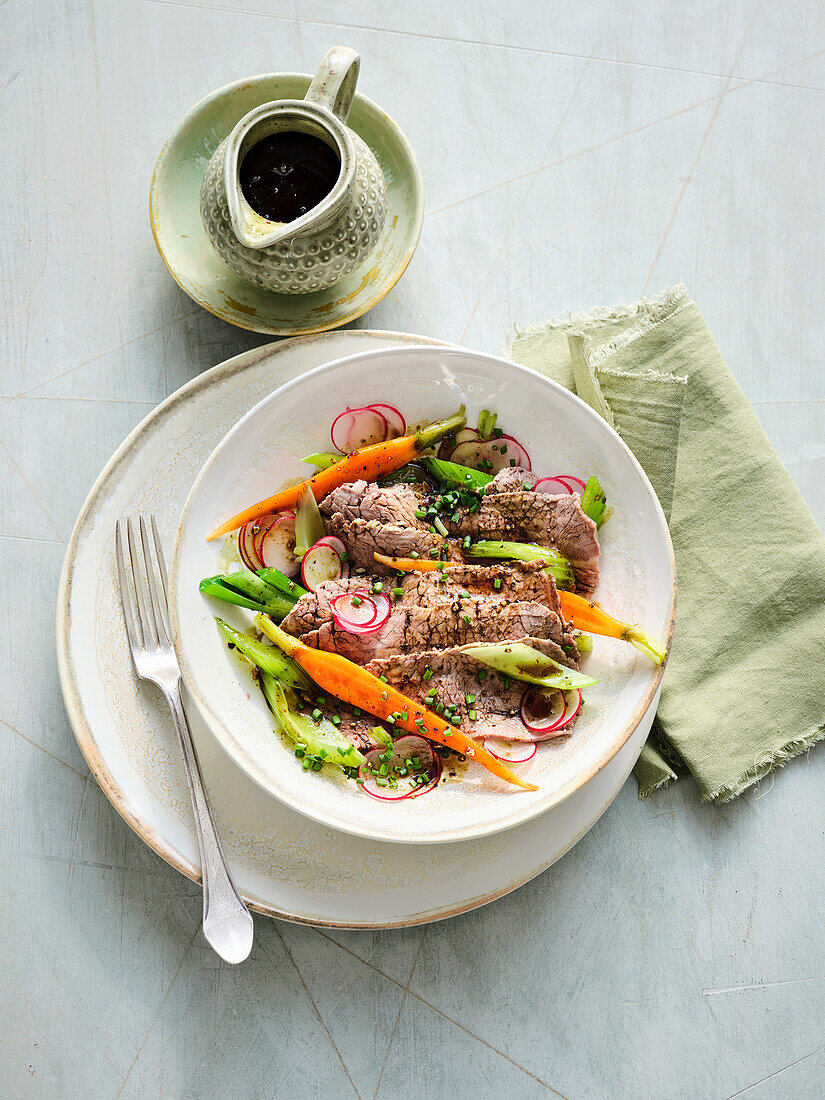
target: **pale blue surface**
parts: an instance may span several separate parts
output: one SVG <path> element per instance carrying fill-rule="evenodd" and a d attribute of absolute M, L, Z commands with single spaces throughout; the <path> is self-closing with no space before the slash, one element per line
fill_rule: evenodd
<path fill-rule="evenodd" d="M 445 924 L 399 933 L 321 933 L 258 918 L 251 961 L 236 970 L 219 963 L 198 932 L 201 895 L 136 839 L 91 781 L 66 720 L 57 683 L 53 641 L 54 601 L 64 547 L 85 494 L 110 453 L 155 403 L 201 370 L 261 341 L 202 312 L 177 290 L 153 248 L 145 207 L 154 157 L 177 118 L 206 91 L 247 73 L 313 68 L 327 46 L 340 41 L 363 52 L 362 87 L 406 129 L 424 171 L 428 212 L 418 253 L 402 282 L 361 326 L 420 332 L 498 352 L 508 326 L 595 304 L 627 301 L 678 280 L 686 283 L 819 522 L 825 523 L 825 390 L 822 256 L 825 251 L 825 9 L 817 2 L 695 0 L 661 9 L 630 3 L 503 3 L 300 0 L 217 2 L 7 0 L 3 6 L 3 316 L 0 370 L 0 589 L 2 593 L 0 908 L 0 1092 L 22 1097 L 535 1097 L 813 1097 L 825 1093 L 825 946 L 823 942 L 825 749 L 812 752 L 728 807 L 703 807 L 689 782 L 640 804 L 632 779 L 594 830 L 558 865 L 508 899 Z"/>

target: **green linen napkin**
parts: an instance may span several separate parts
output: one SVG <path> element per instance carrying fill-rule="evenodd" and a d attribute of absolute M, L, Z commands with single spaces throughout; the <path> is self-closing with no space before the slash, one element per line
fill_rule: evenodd
<path fill-rule="evenodd" d="M 635 769 L 641 798 L 689 770 L 706 800 L 727 801 L 813 744 L 825 734 L 825 540 L 764 432 L 753 410 L 723 360 L 700 313 L 682 286 L 627 308 L 597 310 L 517 331 L 505 350 L 513 359 L 551 377 L 577 393 L 617 429 L 646 471 L 668 517 L 677 562 L 678 604 L 676 627 L 654 728 Z"/>

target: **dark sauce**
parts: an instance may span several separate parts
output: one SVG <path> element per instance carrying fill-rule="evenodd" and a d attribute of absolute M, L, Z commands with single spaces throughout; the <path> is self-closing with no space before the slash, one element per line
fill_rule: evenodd
<path fill-rule="evenodd" d="M 240 169 L 240 183 L 243 194 L 252 209 L 266 219 L 277 222 L 290 222 L 305 214 L 324 199 L 333 190 L 340 171 L 340 161 L 336 152 L 322 140 L 310 134 L 282 131 L 271 135 L 256 143 L 243 158 Z"/>

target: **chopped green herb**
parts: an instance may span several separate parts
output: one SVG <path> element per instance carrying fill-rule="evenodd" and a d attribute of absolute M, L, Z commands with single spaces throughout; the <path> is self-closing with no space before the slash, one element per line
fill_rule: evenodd
<path fill-rule="evenodd" d="M 392 594 L 397 597 L 402 597 L 404 594 L 404 589 L 401 587 L 396 587 L 392 589 Z"/>
<path fill-rule="evenodd" d="M 501 578 L 495 578 L 493 584 L 495 590 L 500 590 L 502 586 Z"/>
<path fill-rule="evenodd" d="M 372 587 L 372 593 L 380 593 L 383 589 L 383 582 L 377 581 L 379 582 L 374 583 Z"/>
<path fill-rule="evenodd" d="M 415 559 L 419 559 L 420 555 L 418 551 L 414 550 L 410 552 L 410 558 Z"/>
<path fill-rule="evenodd" d="M 469 720 L 473 722 L 477 721 L 477 713 L 475 709 L 471 709 L 468 713 Z"/>
<path fill-rule="evenodd" d="M 425 670 L 423 678 L 428 682 L 432 678 L 433 674 L 433 670 L 428 666 Z"/>
<path fill-rule="evenodd" d="M 475 703 L 476 699 L 476 694 L 465 694 L 465 700 L 468 705 Z"/>

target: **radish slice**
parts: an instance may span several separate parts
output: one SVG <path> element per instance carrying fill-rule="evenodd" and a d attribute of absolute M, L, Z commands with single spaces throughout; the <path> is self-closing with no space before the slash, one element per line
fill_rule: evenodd
<path fill-rule="evenodd" d="M 263 540 L 270 526 L 285 517 L 295 519 L 295 513 L 292 511 L 283 511 L 285 512 L 268 514 L 253 522 L 250 525 L 254 532 L 253 539 L 253 549 L 255 558 L 262 563 L 262 546 Z"/>
<path fill-rule="evenodd" d="M 512 436 L 503 435 L 486 441 L 478 439 L 466 441 L 457 445 L 450 456 L 450 461 L 494 474 L 505 468 L 515 465 L 529 471 L 532 467 L 528 453 Z"/>
<path fill-rule="evenodd" d="M 393 743 L 390 757 L 385 746 L 377 747 L 366 754 L 366 763 L 360 768 L 360 777 L 365 780 L 361 787 L 366 793 L 380 800 L 397 801 L 422 794 L 436 787 L 442 771 L 441 759 L 427 741 L 416 735 L 404 735 Z M 428 781 L 425 786 L 411 784 L 411 778 L 419 775 L 427 776 Z M 379 784 L 378 779 L 387 779 L 387 785 Z M 394 790 L 390 785 L 393 780 L 397 785 Z M 405 770 L 407 774 L 398 774 Z"/>
<path fill-rule="evenodd" d="M 264 567 L 278 569 L 287 576 L 296 576 L 300 569 L 300 561 L 295 554 L 295 517 L 293 513 L 282 513 L 266 529 L 260 542 L 259 556 Z"/>
<path fill-rule="evenodd" d="M 535 492 L 553 495 L 563 495 L 568 494 L 572 495 L 573 491 L 567 484 L 567 483 L 556 477 L 547 477 L 538 481 L 533 488 Z"/>
<path fill-rule="evenodd" d="M 489 739 L 482 742 L 483 746 L 492 755 L 498 759 L 505 761 L 519 763 L 528 761 L 537 753 L 537 742 L 520 742 L 505 740 L 495 740 Z"/>
<path fill-rule="evenodd" d="M 583 699 L 581 691 L 577 689 L 570 689 L 564 692 L 566 707 L 563 724 L 566 727 L 576 716 L 579 712 L 583 704 Z"/>
<path fill-rule="evenodd" d="M 252 521 L 239 530 L 238 537 L 238 550 L 243 563 L 249 571 L 256 572 L 263 567 L 256 550 L 255 543 L 256 536 L 261 532 L 260 523 L 263 521 Z M 267 526 L 272 517 L 265 517 Z"/>
<path fill-rule="evenodd" d="M 330 604 L 334 620 L 339 628 L 351 634 L 372 634 L 384 626 L 391 614 L 391 605 L 388 597 L 379 594 L 371 595 L 363 590 L 352 594 L 343 593 L 333 599 Z M 355 597 L 360 601 L 357 605 L 353 602 Z"/>
<path fill-rule="evenodd" d="M 389 425 L 382 413 L 373 408 L 363 407 L 355 409 L 347 409 L 336 418 L 331 427 L 331 439 L 334 446 L 343 453 L 348 454 L 362 447 L 387 440 Z"/>
<path fill-rule="evenodd" d="M 349 554 L 346 546 L 342 540 L 336 536 L 325 535 L 316 541 L 316 546 L 328 546 L 335 551 L 342 563 L 342 568 L 341 577 L 347 578 L 350 572 L 349 559 Z"/>
<path fill-rule="evenodd" d="M 566 714 L 566 704 L 564 693 L 560 691 L 548 691 L 543 688 L 532 688 L 525 693 L 522 699 L 520 713 L 522 722 L 531 733 L 545 735 L 556 730 L 564 723 Z"/>
<path fill-rule="evenodd" d="M 456 447 L 463 443 L 478 441 L 479 437 L 477 429 L 466 427 L 458 431 L 453 437 L 447 437 L 440 445 L 437 453 L 437 457 L 442 460 L 449 460 Z"/>
<path fill-rule="evenodd" d="M 388 439 L 403 436 L 406 431 L 406 422 L 404 417 L 399 410 L 392 406 L 386 404 L 379 403 L 368 406 L 368 407 L 383 416 L 387 422 L 389 430 Z"/>
<path fill-rule="evenodd" d="M 568 485 L 571 493 L 583 493 L 586 486 L 585 482 L 581 479 L 573 475 L 556 475 L 556 480 L 560 481 Z M 567 483 L 573 483 L 572 487 Z"/>
<path fill-rule="evenodd" d="M 378 610 L 373 600 L 366 591 L 362 590 L 354 593 L 341 593 L 333 598 L 330 603 L 333 616 L 339 628 L 352 633 L 360 633 L 370 629 L 378 618 Z"/>
<path fill-rule="evenodd" d="M 307 552 L 302 559 L 301 568 L 301 576 L 303 585 L 313 592 L 324 581 L 340 579 L 343 575 L 343 564 L 339 552 L 332 546 L 319 539 Z"/>

